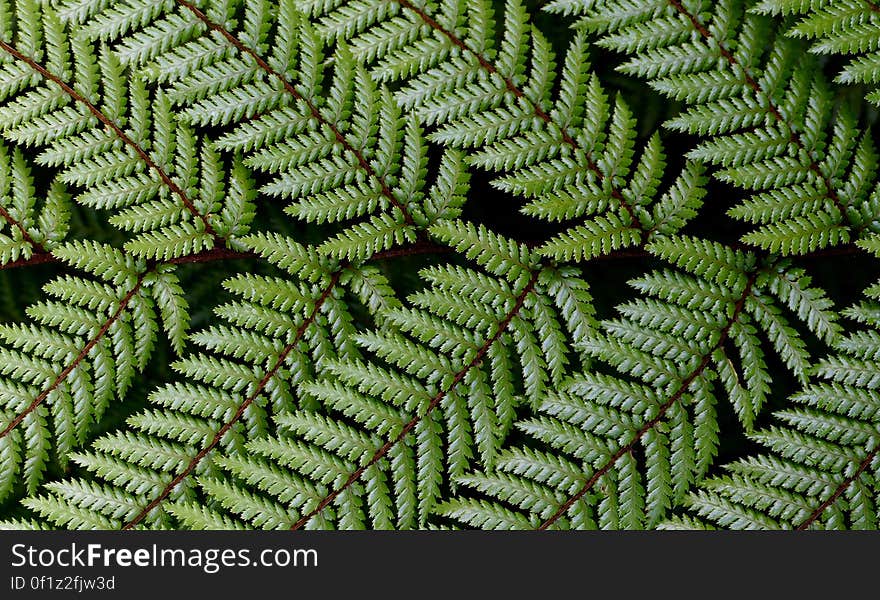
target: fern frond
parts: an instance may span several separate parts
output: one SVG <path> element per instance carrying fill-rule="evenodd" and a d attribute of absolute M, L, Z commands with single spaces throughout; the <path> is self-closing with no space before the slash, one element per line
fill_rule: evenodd
<path fill-rule="evenodd" d="M 872 19 L 853 3 L 763 1 L 557 0 L 547 10 L 579 17 L 575 28 L 550 44 L 521 1 L 301 0 L 230 2 L 223 0 L 15 0 L 0 6 L 0 268 L 51 263 L 52 278 L 33 302 L 43 274 L 2 273 L 0 341 L 0 501 L 10 507 L 2 528 L 200 529 L 697 528 L 875 528 L 880 282 L 839 317 L 832 297 L 845 293 L 834 258 L 859 254 L 848 266 L 873 277 L 872 255 L 880 255 L 878 157 L 856 97 L 830 87 L 797 27 L 816 39 L 865 31 L 865 40 L 833 51 L 869 57 Z M 660 93 L 643 95 L 632 78 L 615 94 L 604 65 L 589 65 L 593 42 L 624 57 L 619 69 Z M 712 238 L 704 229 L 723 225 L 703 201 L 724 202 L 731 187 L 739 198 L 727 214 L 747 227 Z M 480 197 L 486 179 L 530 223 L 521 227 Z M 742 449 L 742 434 L 766 449 L 755 456 L 720 461 Z M 253 261 L 209 269 L 189 282 L 194 269 L 229 258 Z M 500 231 L 529 231 L 530 243 Z"/>
<path fill-rule="evenodd" d="M 251 56 L 250 70 L 272 74 L 292 97 L 312 98 L 320 75 L 321 44 L 334 43 L 334 99 L 326 109 L 308 105 L 295 115 L 278 109 L 265 112 L 221 140 L 229 149 L 256 150 L 251 164 L 276 171 L 288 168 L 266 191 L 296 197 L 308 190 L 319 193 L 317 199 L 304 200 L 289 208 L 295 215 L 321 222 L 361 216 L 393 196 L 402 197 L 387 181 L 367 194 L 338 184 L 347 184 L 358 165 L 320 160 L 336 144 L 382 178 L 390 174 L 386 153 L 403 138 L 404 155 L 420 161 L 422 142 L 411 136 L 420 130 L 413 122 L 401 132 L 399 106 L 414 113 L 425 126 L 436 126 L 428 139 L 449 148 L 469 151 L 467 163 L 499 173 L 494 185 L 530 200 L 523 212 L 550 221 L 590 220 L 553 239 L 543 251 L 548 258 L 587 260 L 609 250 L 637 246 L 660 234 L 676 233 L 695 213 L 704 198 L 702 170 L 698 163 L 689 163 L 678 181 L 662 196 L 657 190 L 666 165 L 659 137 L 652 138 L 636 161 L 635 122 L 631 111 L 619 98 L 612 106 L 587 64 L 587 41 L 579 35 L 570 46 L 560 81 L 554 83 L 552 51 L 548 42 L 527 24 L 528 16 L 520 2 L 511 1 L 505 10 L 504 41 L 493 58 L 494 26 L 484 2 L 445 3 L 437 16 L 409 2 L 358 2 L 300 6 L 318 18 L 315 28 L 305 27 L 298 37 L 303 64 L 296 75 L 305 81 L 286 77 L 232 31 L 222 34 L 242 55 L 213 62 L 210 69 L 179 73 L 174 68 L 188 55 L 199 56 L 204 43 L 197 39 L 176 49 L 147 69 L 159 79 L 174 81 L 183 103 L 193 103 L 193 115 L 217 115 L 216 107 L 202 107 L 200 81 L 217 82 L 231 96 L 251 83 L 241 58 Z M 389 131 L 378 133 L 383 142 L 375 152 L 351 141 L 365 138 L 359 128 L 342 130 L 333 119 L 347 93 L 339 77 L 357 81 L 360 92 L 351 102 L 354 123 L 366 123 L 376 114 Z M 404 86 L 393 97 L 386 91 L 373 92 L 364 64 L 378 82 Z M 218 24 L 198 9 L 189 9 L 214 31 Z M 321 123 L 316 132 L 304 130 L 309 114 Z M 401 178 L 424 167 L 401 165 Z M 278 140 L 290 135 L 299 132 L 296 142 Z M 559 96 L 552 99 L 551 90 L 558 82 Z M 357 113 L 373 104 L 369 117 Z M 238 114 L 230 114 L 223 122 L 240 120 Z M 468 30 L 467 38 L 456 33 L 460 27 Z M 336 245 L 328 248 L 339 257 Z"/>
<path fill-rule="evenodd" d="M 154 306 L 171 303 L 177 308 L 173 314 L 163 310 L 163 326 L 174 337 L 187 326 L 186 302 L 167 265 L 150 266 L 108 246 L 92 243 L 69 242 L 55 249 L 56 256 L 67 264 L 87 272 L 91 277 L 63 275 L 49 282 L 43 289 L 51 299 L 29 306 L 28 314 L 35 324 L 4 324 L 0 330 L 2 363 L 0 383 L 3 426 L 0 433 L 5 456 L 0 498 L 12 493 L 15 480 L 21 481 L 26 491 L 31 494 L 41 482 L 51 450 L 64 464 L 71 450 L 84 442 L 92 425 L 98 422 L 112 400 L 124 396 L 138 370 L 143 369 L 154 347 L 160 323 Z"/>
<path fill-rule="evenodd" d="M 185 36 L 162 49 L 140 54 L 141 75 L 167 86 L 187 121 L 196 126 L 235 126 L 218 139 L 218 148 L 246 153 L 246 164 L 276 176 L 262 191 L 293 200 L 287 211 L 306 222 L 339 223 L 340 232 L 322 248 L 333 257 L 359 260 L 398 241 L 413 239 L 413 226 L 430 225 L 431 216 L 419 204 L 424 194 L 420 175 L 427 166 L 421 127 L 412 121 L 406 126 L 399 107 L 416 112 L 424 125 L 443 125 L 429 137 L 447 148 L 470 149 L 467 163 L 500 172 L 495 185 L 531 200 L 523 211 L 551 222 L 593 217 L 550 241 L 544 251 L 549 258 L 586 260 L 613 250 L 642 245 L 654 237 L 677 232 L 696 212 L 704 196 L 702 167 L 690 162 L 677 182 L 662 196 L 657 190 L 666 164 L 659 138 L 654 137 L 635 161 L 635 122 L 629 108 L 618 99 L 610 109 L 604 92 L 588 69 L 585 39 L 577 37 L 567 54 L 555 110 L 550 110 L 554 60 L 548 42 L 527 26 L 528 16 L 520 3 L 511 1 L 505 14 L 506 39 L 496 60 L 489 60 L 494 27 L 482 2 L 443 5 L 452 14 L 433 16 L 409 2 L 399 2 L 401 15 L 382 2 L 299 7 L 320 16 L 314 29 L 299 16 L 290 0 L 272 12 L 261 2 L 247 4 L 239 30 L 225 28 L 222 8 L 209 3 L 203 8 L 178 0 L 179 11 L 152 11 L 142 34 L 150 37 L 187 23 Z M 140 4 L 97 12 L 114 22 L 126 12 L 125 27 L 106 31 L 97 36 L 108 41 L 139 27 Z M 409 32 L 364 54 L 363 41 L 390 26 L 396 32 L 398 25 Z M 473 12 L 467 42 L 454 33 L 458 11 Z M 372 82 L 376 78 L 380 83 L 403 79 L 407 83 L 395 96 Z M 415 61 L 411 68 L 381 70 L 374 64 Z M 331 76 L 322 45 L 334 42 Z M 321 82 L 329 82 L 329 102 L 319 105 Z M 461 165 L 461 157 L 451 150 L 446 163 Z M 363 63 L 373 64 L 372 78 Z M 357 23 L 347 22 L 356 13 Z"/>
<path fill-rule="evenodd" d="M 202 461 L 216 445 L 226 449 L 243 448 L 244 441 L 267 431 L 268 413 L 289 410 L 294 402 L 286 386 L 309 380 L 331 351 L 344 356 L 357 351 L 346 339 L 352 335 L 349 310 L 340 295 L 354 274 L 332 268 L 311 251 L 286 238 L 259 236 L 248 238 L 253 247 L 289 272 L 303 270 L 304 277 L 299 283 L 274 277 L 242 275 L 227 280 L 224 286 L 239 299 L 216 308 L 216 314 L 229 325 L 217 325 L 190 336 L 193 342 L 204 349 L 204 353 L 187 355 L 174 365 L 185 381 L 157 389 L 151 396 L 154 408 L 129 419 L 131 433 L 107 435 L 96 442 L 93 452 L 73 455 L 77 463 L 107 478 L 107 483 L 75 496 L 82 512 L 96 511 L 92 524 L 102 522 L 97 513 L 107 513 L 108 524 L 133 526 L 145 518 L 156 525 L 168 518 L 164 510 L 152 511 L 168 496 L 187 498 L 190 483 L 180 485 L 197 467 L 202 473 L 212 461 Z M 117 500 L 111 506 L 93 502 L 95 497 L 110 494 Z M 362 277 L 380 278 L 374 267 L 363 267 Z M 50 505 L 35 497 L 30 506 L 36 510 Z M 73 488 L 54 486 L 52 491 L 64 493 Z M 65 513 L 58 504 L 56 517 Z M 144 487 L 145 476 L 152 483 Z M 80 491 L 84 486 L 71 484 Z"/>
<path fill-rule="evenodd" d="M 704 138 L 688 156 L 718 167 L 714 176 L 751 194 L 728 214 L 758 226 L 742 240 L 770 252 L 788 255 L 802 254 L 855 240 L 863 231 L 876 229 L 876 207 L 870 197 L 875 193 L 877 174 L 876 154 L 868 134 L 861 132 L 846 109 L 831 118 L 833 99 L 818 65 L 796 41 L 777 35 L 770 20 L 744 10 L 744 2 L 728 0 L 711 5 L 699 2 L 694 5 L 670 0 L 639 0 L 623 18 L 615 1 L 598 2 L 583 10 L 579 25 L 600 35 L 599 45 L 628 55 L 619 71 L 645 79 L 659 92 L 688 106 L 683 113 L 665 123 L 668 128 Z"/>
<path fill-rule="evenodd" d="M 218 378 L 232 368 L 228 360 L 199 355 L 178 362 L 179 373 L 206 382 L 207 388 L 181 384 L 157 391 L 151 398 L 160 408 L 132 419 L 142 445 L 190 445 L 199 438 L 202 447 L 188 464 L 178 461 L 176 478 L 157 471 L 154 477 L 166 485 L 133 495 L 128 476 L 109 480 L 129 500 L 128 524 L 160 524 L 171 515 L 186 515 L 185 523 L 192 524 L 193 482 L 180 486 L 193 473 L 205 492 L 250 526 L 314 527 L 335 521 L 340 527 L 358 527 L 367 514 L 373 526 L 415 527 L 424 523 L 448 473 L 463 474 L 475 456 L 490 463 L 513 420 L 517 406 L 541 397 L 545 388 L 559 382 L 572 359 L 570 337 L 583 332 L 583 317 L 592 318 L 590 293 L 574 268 L 538 267 L 537 256 L 503 238 L 483 236 L 483 248 L 473 259 L 500 280 L 479 271 L 458 267 L 429 268 L 422 273 L 432 287 L 409 298 L 414 308 L 383 306 L 384 328 L 369 333 L 333 332 L 334 311 L 345 310 L 333 290 L 348 280 L 347 270 L 322 279 L 327 286 L 288 344 L 270 342 L 283 332 L 293 336 L 294 324 L 282 329 L 276 322 L 291 310 L 302 315 L 310 296 L 286 304 L 292 288 L 275 280 L 249 278 L 245 286 L 231 279 L 226 286 L 257 306 L 221 307 L 217 314 L 228 318 L 238 315 L 237 327 L 212 328 L 192 337 L 198 345 L 258 363 L 261 372 L 238 367 L 234 379 Z M 232 480 L 204 475 L 213 449 L 226 451 L 218 460 L 235 478 L 246 477 L 257 489 L 243 490 Z M 460 244 L 479 233 L 460 224 L 433 232 L 452 246 Z M 100 459 L 101 465 L 113 456 L 133 463 L 125 469 L 155 469 L 153 454 L 123 456 L 116 450 Z M 286 507 L 259 494 L 281 479 L 293 484 Z M 266 427 L 261 394 L 267 394 L 283 436 L 259 437 Z M 68 519 L 55 503 L 28 499 L 29 506 L 51 520 Z M 216 433 L 209 441 L 203 438 L 201 422 Z M 300 401 L 293 405 L 286 386 L 297 389 Z M 512 259 L 523 264 L 523 272 L 506 268 Z M 230 417 L 236 395 L 247 396 Z M 220 407 L 204 404 L 209 398 L 224 399 Z M 238 422 L 254 410 L 256 422 Z M 310 374 L 319 364 L 322 373 L 313 380 Z M 272 256 L 283 252 L 279 244 L 273 243 Z M 245 447 L 253 459 L 238 458 Z M 338 347 L 336 358 L 327 354 L 330 347 Z M 255 322 L 253 313 L 271 315 Z M 247 423 L 247 435 L 235 435 Z M 104 518 L 117 518 L 98 507 Z M 271 245 L 264 237 L 255 246 Z M 271 284 L 272 294 L 260 291 Z M 352 338 L 360 348 L 347 345 Z M 227 522 L 215 515 L 212 522 Z"/>
<path fill-rule="evenodd" d="M 63 242 L 69 230 L 70 212 L 69 199 L 64 185 L 60 181 L 54 180 L 41 203 L 37 196 L 31 167 L 20 150 L 16 148 L 10 153 L 5 145 L 0 144 L 0 217 L 2 217 L 0 233 L 0 267 L 29 260 L 35 255 L 45 256 Z"/>
<path fill-rule="evenodd" d="M 493 62 L 493 23 L 481 17 L 488 9 L 480 2 L 442 5 L 443 14 L 433 16 L 407 2 L 400 2 L 411 21 L 421 21 L 423 35 L 443 40 L 444 54 L 422 41 L 399 40 L 403 47 L 379 56 L 375 72 L 381 77 L 407 80 L 398 96 L 401 104 L 440 128 L 430 137 L 433 141 L 472 149 L 471 164 L 495 171 L 507 171 L 493 182 L 499 188 L 531 199 L 522 212 L 549 221 L 584 220 L 548 242 L 542 253 L 558 260 L 587 260 L 614 250 L 643 245 L 655 236 L 677 233 L 702 204 L 704 182 L 700 163 L 689 163 L 673 186 L 661 197 L 657 189 L 667 166 L 659 136 L 652 137 L 636 159 L 635 120 L 629 108 L 619 97 L 612 105 L 589 66 L 586 39 L 578 34 L 567 49 L 555 99 L 551 96 L 553 61 L 552 52 L 540 33 L 525 26 L 528 18 L 520 2 L 506 3 L 501 53 Z M 453 33 L 464 27 L 466 11 L 474 14 L 467 22 L 468 38 L 462 38 Z M 354 46 L 374 35 L 370 29 L 349 42 Z M 418 55 L 419 74 L 404 66 Z M 332 12 L 322 17 L 325 22 L 335 18 Z"/>
<path fill-rule="evenodd" d="M 573 375 L 545 396 L 535 416 L 519 420 L 515 427 L 533 441 L 501 450 L 494 466 L 456 479 L 466 491 L 439 505 L 436 514 L 468 526 L 511 526 L 513 517 L 528 528 L 638 528 L 659 526 L 672 508 L 683 505 L 693 484 L 706 475 L 718 448 L 717 403 L 722 392 L 748 431 L 770 392 L 770 376 L 759 335 L 763 328 L 783 359 L 803 381 L 809 357 L 801 344 L 787 344 L 785 335 L 798 339 L 787 322 L 775 324 L 787 298 L 776 289 L 778 278 L 797 279 L 806 296 L 817 293 L 800 272 L 779 261 L 756 263 L 754 257 L 706 242 L 668 238 L 648 248 L 688 272 L 661 271 L 633 281 L 634 286 L 649 297 L 620 305 L 621 318 L 601 322 L 602 335 L 590 335 L 584 343 L 587 352 L 629 378 L 589 371 Z M 803 324 L 820 335 L 821 326 L 806 317 Z M 492 518 L 502 509 L 512 516 L 502 522 Z M 820 313 L 833 319 L 835 314 L 825 306 Z"/>
<path fill-rule="evenodd" d="M 790 398 L 790 407 L 776 412 L 774 425 L 754 433 L 753 439 L 766 448 L 765 452 L 724 465 L 726 474 L 708 479 L 689 495 L 687 506 L 691 513 L 726 527 L 738 528 L 833 529 L 876 529 L 878 525 L 877 495 L 878 445 L 880 438 L 877 429 L 880 381 L 869 375 L 880 352 L 875 328 L 845 337 L 839 345 L 841 352 L 819 363 L 817 373 L 824 380 L 810 385 Z"/>
<path fill-rule="evenodd" d="M 200 25 L 190 29 L 185 42 L 149 53 L 148 65 L 138 65 L 143 76 L 167 86 L 169 98 L 186 122 L 192 127 L 221 126 L 228 130 L 215 141 L 217 149 L 243 155 L 243 164 L 272 176 L 261 189 L 262 193 L 291 200 L 286 212 L 308 223 L 338 223 L 337 233 L 322 246 L 322 251 L 338 259 L 358 261 L 401 242 L 415 242 L 417 227 L 424 228 L 437 218 L 436 209 L 423 205 L 429 192 L 425 180 L 427 163 L 421 129 L 414 124 L 407 124 L 387 90 L 378 88 L 363 68 L 356 65 L 343 49 L 334 55 L 332 72 L 327 65 L 319 40 L 307 23 L 302 23 L 292 1 L 288 0 L 276 11 L 267 9 L 264 2 L 248 3 L 239 31 L 225 28 L 223 19 L 210 7 L 205 11 L 181 1 L 181 13 L 156 11 L 144 34 L 178 23 L 183 12 Z M 440 172 L 451 185 L 445 198 L 436 198 L 455 217 L 462 203 L 457 191 L 468 179 L 458 156 L 448 152 Z M 115 36 L 135 26 L 136 6 L 109 8 L 98 15 L 132 12 L 125 28 L 100 33 Z M 271 45 L 275 51 L 267 56 L 262 53 Z M 323 81 L 330 82 L 324 97 Z"/>
<path fill-rule="evenodd" d="M 42 46 L 24 49 L 7 42 L 1 43 L 6 74 L 18 74 L 17 85 L 0 88 L 0 134 L 12 143 L 41 149 L 36 160 L 42 165 L 60 168 L 60 181 L 81 189 L 75 199 L 84 206 L 115 211 L 110 220 L 116 226 L 136 233 L 126 249 L 144 258 L 171 259 L 223 245 L 231 235 L 245 233 L 253 211 L 248 177 L 239 164 L 233 167 L 234 186 L 225 194 L 226 172 L 212 145 L 199 143 L 192 130 L 175 119 L 170 101 L 160 89 L 153 97 L 142 79 L 126 71 L 113 54 L 105 48 L 99 51 L 83 37 L 68 39 L 61 20 L 51 7 L 24 0 L 16 4 L 16 10 L 35 17 L 18 19 L 17 40 L 42 40 Z"/>
<path fill-rule="evenodd" d="M 791 37 L 811 40 L 810 52 L 823 55 L 838 55 L 846 58 L 847 62 L 836 77 L 837 82 L 847 84 L 864 84 L 874 87 L 880 82 L 880 56 L 878 44 L 880 25 L 880 6 L 871 1 L 857 0 L 844 0 L 840 2 L 807 2 L 793 4 L 771 0 L 767 0 L 759 3 L 751 9 L 755 13 L 773 15 L 797 15 L 797 22 L 786 33 Z M 867 94 L 867 100 L 876 103 L 880 102 L 880 96 L 875 89 Z"/>

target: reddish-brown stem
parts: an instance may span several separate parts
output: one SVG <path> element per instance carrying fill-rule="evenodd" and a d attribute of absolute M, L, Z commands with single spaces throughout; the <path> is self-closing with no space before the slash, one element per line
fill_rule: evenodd
<path fill-rule="evenodd" d="M 299 342 L 309 325 L 314 321 L 323 305 L 329 297 L 339 280 L 341 272 L 337 270 L 332 276 L 329 283 L 315 303 L 311 312 L 297 329 L 291 342 L 284 347 L 273 365 L 262 378 L 253 391 L 239 406 L 235 413 L 224 424 L 216 433 L 208 444 L 199 451 L 182 471 L 175 476 L 152 501 L 143 508 L 136 516 L 123 526 L 122 530 L 129 530 L 136 526 L 157 506 L 187 477 L 192 473 L 200 462 L 217 446 L 225 435 L 244 414 L 247 409 L 262 393 L 265 388 L 283 365 L 289 355 Z"/>
<path fill-rule="evenodd" d="M 483 55 L 470 47 L 453 33 L 445 28 L 430 15 L 420 8 L 414 5 L 408 0 L 396 0 L 402 7 L 415 13 L 425 24 L 445 37 L 455 46 L 474 57 L 486 72 L 499 78 L 503 81 L 506 89 L 517 98 L 526 99 L 532 106 L 534 115 L 546 123 L 554 125 L 560 132 L 563 142 L 575 150 L 579 149 L 578 143 L 565 129 L 554 123 L 552 117 L 535 102 L 526 96 L 525 92 L 521 89 L 509 78 L 502 75 L 495 66 Z M 612 188 L 611 195 L 625 210 L 633 223 L 640 228 L 640 221 L 636 218 L 633 207 L 625 199 L 617 188 Z M 588 152 L 584 152 L 587 162 L 587 168 L 594 173 L 601 183 L 606 176 L 592 158 Z"/>
<path fill-rule="evenodd" d="M 49 386 L 41 391 L 39 395 L 0 432 L 0 438 L 4 437 L 12 431 L 50 395 L 85 358 L 96 344 L 101 340 L 111 327 L 120 317 L 131 300 L 141 287 L 145 278 L 151 271 L 147 270 L 139 275 L 135 284 L 120 302 L 116 310 L 103 324 L 95 336 L 90 339 L 71 363 L 65 367 Z"/>
<path fill-rule="evenodd" d="M 215 248 L 190 255 L 169 259 L 165 264 L 181 264 L 209 262 L 223 260 L 256 259 L 257 255 L 251 252 L 242 252 L 221 248 Z M 22 268 L 47 264 L 56 264 L 61 262 L 59 259 L 50 253 L 35 253 L 30 258 L 24 259 L 20 259 L 1 265 L 0 270 Z"/>
<path fill-rule="evenodd" d="M 18 220 L 14 219 L 6 209 L 6 208 L 0 205 L 0 215 L 13 227 L 19 230 L 25 242 L 27 242 L 33 249 L 39 253 L 46 253 L 45 247 L 35 242 L 29 233 Z"/>
<path fill-rule="evenodd" d="M 194 254 L 170 259 L 164 263 L 177 265 L 181 264 L 198 263 L 226 260 L 240 260 L 255 259 L 259 256 L 252 252 L 243 252 L 231 250 L 224 248 L 214 248 Z"/>
<path fill-rule="evenodd" d="M 207 233 L 213 237 L 217 238 L 216 234 L 207 217 L 199 212 L 185 193 L 171 178 L 149 155 L 139 144 L 132 139 L 112 120 L 108 117 L 86 98 L 64 81 L 31 58 L 21 53 L 7 42 L 0 40 L 0 48 L 17 59 L 23 62 L 46 79 L 56 84 L 69 96 L 84 106 L 97 119 L 110 130 L 124 143 L 131 148 L 148 167 L 156 172 L 162 182 L 178 197 L 189 212 L 203 223 Z"/>
<path fill-rule="evenodd" d="M 169 259 L 166 264 L 183 264 L 209 262 L 223 260 L 246 260 L 260 258 L 255 253 L 230 250 L 225 248 L 215 248 L 192 255 Z M 405 248 L 397 248 L 379 252 L 372 256 L 370 260 L 384 260 L 409 256 L 432 254 L 446 254 L 452 251 L 448 246 L 422 241 Z M 823 249 L 791 257 L 796 259 L 807 260 L 841 256 L 850 256 L 861 254 L 862 250 L 854 244 Z M 61 262 L 53 254 L 40 252 L 33 254 L 30 258 L 17 260 L 1 265 L 0 270 L 23 268 L 48 264 L 55 264 Z M 588 262 L 654 258 L 648 251 L 637 248 L 614 251 L 607 254 L 590 258 Z M 753 249 L 741 244 L 731 244 L 731 248 L 746 251 Z M 530 248 L 541 247 L 541 242 L 527 243 Z"/>
<path fill-rule="evenodd" d="M 392 249 L 376 253 L 371 258 L 371 260 L 382 260 L 408 256 L 427 254 L 444 254 L 449 253 L 453 250 L 447 246 L 437 244 L 430 242 L 425 241 L 419 242 L 407 247 Z"/>
<path fill-rule="evenodd" d="M 768 112 L 775 118 L 777 122 L 785 124 L 790 133 L 790 139 L 800 150 L 807 151 L 802 138 L 786 120 L 778 107 L 770 96 L 763 90 L 761 86 L 752 76 L 746 66 L 741 64 L 733 54 L 718 41 L 719 54 L 733 67 L 738 67 L 743 73 L 745 83 L 756 93 L 766 97 Z M 809 169 L 823 181 L 827 196 L 838 210 L 843 218 L 846 214 L 846 210 L 831 182 L 830 178 L 825 175 L 816 161 L 811 158 Z M 680 14 L 688 19 L 694 29 L 707 41 L 714 38 L 713 34 L 699 20 L 696 16 L 688 11 L 682 4 L 680 0 L 667 0 L 670 5 Z"/>
<path fill-rule="evenodd" d="M 814 522 L 818 520 L 824 511 L 829 507 L 834 504 L 853 482 L 857 480 L 870 465 L 876 457 L 880 446 L 868 453 L 865 459 L 861 462 L 853 475 L 847 478 L 837 487 L 832 495 L 819 506 L 816 510 L 811 513 L 809 517 L 795 528 L 800 531 L 808 529 Z"/>
<path fill-rule="evenodd" d="M 298 328 L 291 343 L 285 346 L 273 366 L 257 385 L 253 392 L 244 400 L 230 419 L 226 421 L 213 437 L 211 441 L 196 454 L 184 470 L 179 473 L 151 502 L 122 528 L 131 529 L 141 522 L 147 514 L 167 498 L 171 491 L 193 472 L 199 463 L 218 445 L 224 436 L 243 415 L 246 410 L 260 395 L 304 334 L 315 318 L 332 291 L 338 283 L 342 266 L 332 276 L 330 282 L 316 302 L 311 313 Z M 450 248 L 425 242 L 415 244 L 408 248 L 392 249 L 374 254 L 370 260 L 379 260 L 419 254 L 449 252 Z M 227 258 L 229 251 L 213 250 L 203 254 L 176 260 L 176 264 L 187 262 L 199 262 L 219 258 Z M 236 253 L 232 258 L 242 258 L 255 256 Z M 210 258 L 204 256 L 210 253 Z"/>
<path fill-rule="evenodd" d="M 254 50 L 241 41 L 221 25 L 214 22 L 196 6 L 186 0 L 176 0 L 179 4 L 194 14 L 205 26 L 221 35 L 240 52 L 249 56 L 254 60 L 258 67 L 278 80 L 292 97 L 306 105 L 313 118 L 327 127 L 331 131 L 338 143 L 355 157 L 361 169 L 370 177 L 374 179 L 380 184 L 381 192 L 392 205 L 401 211 L 407 225 L 413 225 L 414 221 L 406 206 L 397 199 L 383 177 L 378 174 L 361 151 L 355 148 L 342 133 L 337 126 L 326 119 L 312 102 L 301 94 L 287 79 L 284 74 L 280 73 L 272 67 Z"/>
<path fill-rule="evenodd" d="M 396 444 L 400 442 L 415 428 L 418 423 L 435 409 L 442 401 L 465 377 L 470 370 L 479 365 L 493 344 L 498 341 L 509 325 L 512 320 L 519 312 L 536 284 L 539 271 L 536 270 L 517 298 L 513 307 L 500 322 L 494 335 L 488 339 L 484 343 L 478 350 L 471 361 L 458 371 L 447 388 L 437 393 L 431 400 L 422 415 L 416 415 L 404 425 L 398 435 L 389 440 L 375 452 L 367 463 L 352 472 L 344 483 L 329 494 L 311 511 L 303 516 L 292 526 L 290 530 L 298 530 L 307 524 L 309 520 L 329 506 L 338 496 L 360 479 L 365 471 L 380 461 Z"/>
<path fill-rule="evenodd" d="M 37 252 L 27 259 L 23 258 L 0 265 L 0 270 L 14 269 L 24 267 L 36 266 L 38 265 L 55 263 L 59 262 L 55 256 L 49 253 L 43 252 Z"/>
<path fill-rule="evenodd" d="M 536 103 L 532 102 L 518 86 L 509 78 L 502 76 L 495 65 L 480 53 L 472 49 L 462 40 L 441 25 L 431 16 L 424 11 L 407 0 L 396 0 L 402 7 L 413 12 L 427 25 L 432 29 L 440 33 L 461 50 L 475 57 L 482 68 L 490 74 L 498 76 L 504 83 L 507 90 L 517 98 L 524 98 L 532 104 L 535 115 L 546 123 L 552 123 L 552 118 Z M 567 132 L 559 128 L 564 142 L 571 147 L 577 148 L 578 144 Z M 594 169 L 595 165 L 590 168 Z"/>
<path fill-rule="evenodd" d="M 551 526 L 558 520 L 580 499 L 595 485 L 600 478 L 610 471 L 619 459 L 632 451 L 644 436 L 649 431 L 662 421 L 670 408 L 681 399 L 695 379 L 700 376 L 710 364 L 714 353 L 721 348 L 728 338 L 732 328 L 737 321 L 751 292 L 758 273 L 753 273 L 748 280 L 747 284 L 740 298 L 736 301 L 731 317 L 720 333 L 718 341 L 704 356 L 696 368 L 687 375 L 665 403 L 659 409 L 657 415 L 645 423 L 635 434 L 632 440 L 619 448 L 601 468 L 597 469 L 580 489 L 557 508 L 555 512 L 537 528 L 544 531 Z"/>
<path fill-rule="evenodd" d="M 850 256 L 862 254 L 863 250 L 854 244 L 845 244 L 847 245 L 837 246 L 816 250 L 802 254 L 791 255 L 790 258 L 800 260 L 811 260 L 831 257 L 846 256 Z M 588 262 L 622 259 L 646 259 L 655 257 L 649 252 L 637 247 L 632 249 L 615 251 L 604 255 L 590 258 Z M 739 243 L 732 243 L 727 246 L 734 250 L 739 250 L 745 252 L 755 252 L 755 247 Z"/>
<path fill-rule="evenodd" d="M 135 285 L 122 299 L 116 311 L 107 319 L 94 337 L 90 339 L 74 360 L 57 376 L 55 380 L 34 399 L 25 410 L 13 419 L 0 433 L 0 438 L 4 437 L 16 427 L 48 397 L 85 358 L 96 344 L 104 337 L 114 322 L 118 320 L 130 301 L 142 286 L 144 278 L 155 269 L 155 264 L 139 275 Z M 169 260 L 164 264 L 173 264 L 196 263 L 232 259 L 248 259 L 257 257 L 252 253 L 236 252 L 220 248 L 208 250 L 192 255 Z M 58 261 L 54 256 L 47 254 L 40 254 L 38 259 L 30 258 L 27 264 L 35 264 L 39 261 L 46 263 Z"/>

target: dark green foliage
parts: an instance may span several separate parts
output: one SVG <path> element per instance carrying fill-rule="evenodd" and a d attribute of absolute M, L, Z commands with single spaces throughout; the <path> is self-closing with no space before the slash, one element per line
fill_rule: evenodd
<path fill-rule="evenodd" d="M 880 282 L 880 190 L 873 130 L 880 10 L 868 1 L 555 0 L 534 15 L 520 0 L 280 0 L 16 0 L 0 3 L 0 286 L 0 511 L 8 528 L 747 528 L 877 528 L 880 466 Z"/>

